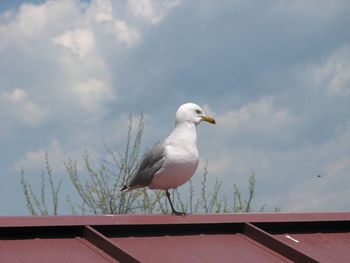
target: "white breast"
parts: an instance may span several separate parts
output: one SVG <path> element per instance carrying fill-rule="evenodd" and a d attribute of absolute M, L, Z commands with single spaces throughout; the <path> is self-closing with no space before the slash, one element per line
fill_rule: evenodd
<path fill-rule="evenodd" d="M 184 122 L 182 123 L 178 123 L 173 131 L 164 142 L 165 150 L 165 159 L 162 168 L 154 176 L 151 183 L 148 187 L 152 189 L 166 189 L 175 188 L 187 182 L 194 174 L 198 166 L 199 158 L 196 143 L 196 127 L 194 123 L 188 122 Z"/>
<path fill-rule="evenodd" d="M 166 145 L 166 156 L 163 168 L 159 172 L 155 174 L 149 188 L 154 189 L 165 189 L 176 188 L 182 185 L 188 181 L 194 174 L 198 166 L 199 159 L 197 147 L 189 147 L 170 145 Z"/>

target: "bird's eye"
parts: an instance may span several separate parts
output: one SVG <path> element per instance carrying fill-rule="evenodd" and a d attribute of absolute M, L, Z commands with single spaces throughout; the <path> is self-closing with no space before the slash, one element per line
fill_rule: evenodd
<path fill-rule="evenodd" d="M 201 114 L 201 111 L 200 110 L 196 110 L 195 111 L 197 114 Z"/>

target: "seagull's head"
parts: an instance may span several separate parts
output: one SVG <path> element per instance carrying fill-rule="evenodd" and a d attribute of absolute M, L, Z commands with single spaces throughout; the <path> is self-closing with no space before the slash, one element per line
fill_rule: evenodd
<path fill-rule="evenodd" d="M 176 113 L 176 124 L 186 122 L 190 122 L 196 124 L 194 125 L 198 125 L 201 121 L 205 121 L 212 124 L 216 124 L 215 119 L 209 116 L 204 113 L 201 107 L 196 104 L 192 103 L 185 103 L 187 104 L 182 104 L 179 108 Z"/>

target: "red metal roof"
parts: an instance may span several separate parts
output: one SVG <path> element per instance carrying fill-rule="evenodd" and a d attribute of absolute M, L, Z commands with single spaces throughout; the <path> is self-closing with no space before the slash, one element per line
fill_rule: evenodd
<path fill-rule="evenodd" d="M 48 262 L 52 263 L 59 262 L 349 262 L 350 256 L 350 213 L 275 213 L 271 214 L 224 214 L 179 216 L 161 215 L 126 215 L 104 216 L 67 216 L 45 217 L 0 217 L 0 262 Z"/>

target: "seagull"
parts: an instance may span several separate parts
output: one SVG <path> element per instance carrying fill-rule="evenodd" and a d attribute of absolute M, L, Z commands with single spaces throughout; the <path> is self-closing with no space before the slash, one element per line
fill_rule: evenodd
<path fill-rule="evenodd" d="M 175 127 L 168 137 L 162 143 L 158 143 L 145 153 L 135 174 L 130 179 L 127 184 L 122 187 L 119 191 L 126 192 L 139 188 L 146 187 L 153 189 L 160 189 L 165 191 L 171 207 L 173 215 L 185 215 L 185 212 L 179 212 L 175 210 L 170 198 L 169 189 L 174 189 L 186 183 L 194 174 L 198 166 L 199 160 L 199 156 L 197 146 L 197 135 L 196 131 L 197 125 L 203 121 L 216 125 L 215 119 L 205 114 L 200 106 L 194 103 L 185 103 L 180 106 L 176 113 Z"/>

